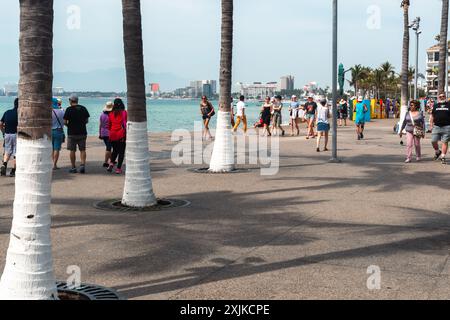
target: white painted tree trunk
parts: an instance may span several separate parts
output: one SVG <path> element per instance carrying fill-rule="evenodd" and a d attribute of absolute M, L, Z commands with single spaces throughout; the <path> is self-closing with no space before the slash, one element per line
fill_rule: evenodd
<path fill-rule="evenodd" d="M 234 140 L 231 131 L 230 116 L 230 112 L 219 111 L 218 113 L 217 126 L 215 138 L 213 151 L 210 163 L 209 171 L 215 173 L 225 172 L 229 172 L 233 171 L 235 167 L 234 150 Z"/>
<path fill-rule="evenodd" d="M 150 155 L 148 145 L 148 137 L 147 122 L 133 122 L 129 121 L 127 125 L 126 156 L 126 167 L 124 191 L 123 195 L 122 204 L 131 207 L 141 208 L 155 205 L 157 201 L 153 191 L 150 169 Z"/>
<path fill-rule="evenodd" d="M 9 246 L 4 271 L 0 281 L 0 299 L 15 300 L 44 300 L 57 299 L 56 281 L 54 277 L 50 234 L 51 218 L 50 214 L 52 167 L 51 153 L 52 149 L 51 141 L 47 137 L 37 140 L 26 140 L 19 137 L 17 142 L 17 168 L 15 182 L 15 195 L 13 213 L 13 219 Z"/>
<path fill-rule="evenodd" d="M 406 115 L 408 112 L 408 106 L 406 105 L 402 105 L 400 109 L 400 114 L 398 126 L 398 133 L 400 133 L 401 127 L 406 117 Z"/>

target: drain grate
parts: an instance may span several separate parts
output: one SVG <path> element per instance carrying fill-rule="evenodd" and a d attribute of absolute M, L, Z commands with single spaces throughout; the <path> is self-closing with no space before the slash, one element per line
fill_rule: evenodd
<path fill-rule="evenodd" d="M 126 212 L 147 212 L 158 211 L 173 208 L 177 208 L 189 206 L 190 202 L 186 200 L 174 199 L 157 199 L 157 204 L 153 206 L 149 207 L 139 208 L 128 207 L 123 205 L 122 204 L 120 199 L 110 199 L 112 200 L 107 200 L 94 203 L 94 207 L 101 210 L 113 211 Z"/>
<path fill-rule="evenodd" d="M 210 173 L 209 168 L 192 168 L 188 169 L 188 171 L 196 173 L 207 174 L 215 175 L 222 174 L 229 174 L 242 173 L 249 172 L 252 170 L 248 169 L 242 168 L 235 169 L 229 172 L 217 172 L 219 173 L 211 172 Z"/>
<path fill-rule="evenodd" d="M 70 286 L 65 282 L 57 282 L 57 286 L 58 294 L 61 300 L 124 300 L 115 290 L 96 285 L 86 284 L 81 284 L 80 287 L 74 288 Z"/>

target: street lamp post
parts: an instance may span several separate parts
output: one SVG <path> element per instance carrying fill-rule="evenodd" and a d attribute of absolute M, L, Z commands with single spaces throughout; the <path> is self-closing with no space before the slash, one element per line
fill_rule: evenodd
<path fill-rule="evenodd" d="M 338 61 L 337 52 L 338 48 L 337 39 L 338 35 L 337 31 L 338 27 L 338 0 L 333 0 L 333 42 L 332 69 L 332 106 L 332 157 L 330 161 L 335 163 L 339 161 L 337 155 L 337 95 Z"/>
<path fill-rule="evenodd" d="M 415 31 L 416 35 L 416 64 L 415 69 L 414 88 L 414 99 L 417 100 L 418 98 L 418 69 L 419 61 L 418 63 L 419 51 L 419 37 L 422 32 L 422 31 L 418 30 L 420 29 L 420 23 L 421 19 L 420 17 L 416 17 L 411 26 L 414 31 Z"/>

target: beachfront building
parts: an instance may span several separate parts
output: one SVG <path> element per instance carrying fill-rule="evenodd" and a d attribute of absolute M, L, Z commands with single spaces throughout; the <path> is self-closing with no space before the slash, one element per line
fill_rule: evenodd
<path fill-rule="evenodd" d="M 194 93 L 192 97 L 197 98 L 201 97 L 202 95 L 206 95 L 207 97 L 211 97 L 217 94 L 217 81 L 215 80 L 196 80 L 190 82 L 190 87 L 194 89 Z"/>
<path fill-rule="evenodd" d="M 426 73 L 427 91 L 428 95 L 433 97 L 437 97 L 438 83 L 438 75 L 439 69 L 438 71 L 439 61 L 439 45 L 437 44 L 427 49 L 427 64 Z M 450 60 L 450 41 L 449 43 L 449 62 Z"/>
<path fill-rule="evenodd" d="M 64 94 L 64 88 L 62 87 L 55 87 L 51 90 L 53 91 L 53 95 L 56 96 L 60 96 Z"/>
<path fill-rule="evenodd" d="M 150 83 L 148 87 L 148 93 L 153 97 L 159 97 L 161 94 L 160 88 L 160 84 L 158 83 Z"/>
<path fill-rule="evenodd" d="M 294 89 L 294 77 L 290 75 L 286 76 L 281 77 L 280 82 L 280 86 L 279 91 L 293 91 Z"/>
<path fill-rule="evenodd" d="M 238 87 L 241 95 L 243 95 L 248 98 L 251 99 L 261 99 L 267 96 L 273 97 L 278 90 L 278 83 L 276 82 L 269 82 L 265 84 L 264 84 L 260 82 L 255 82 L 252 84 L 248 84 L 238 83 Z"/>
<path fill-rule="evenodd" d="M 3 92 L 4 90 L 4 95 L 9 96 L 17 96 L 18 94 L 18 84 L 10 83 L 8 83 L 4 85 Z"/>

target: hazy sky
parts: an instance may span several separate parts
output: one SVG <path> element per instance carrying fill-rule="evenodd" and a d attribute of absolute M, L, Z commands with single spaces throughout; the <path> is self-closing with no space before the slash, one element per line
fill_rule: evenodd
<path fill-rule="evenodd" d="M 301 87 L 309 81 L 318 81 L 321 86 L 329 85 L 331 81 L 331 0 L 235 0 L 234 82 L 278 81 L 280 76 L 290 73 L 296 77 L 296 87 Z M 146 71 L 161 73 L 168 72 L 187 79 L 217 79 L 220 48 L 220 0 L 142 0 L 142 6 Z M 54 71 L 86 71 L 122 67 L 124 63 L 122 41 L 121 0 L 55 0 L 54 47 Z M 355 64 L 377 66 L 388 59 L 399 70 L 401 59 L 402 35 L 402 12 L 399 0 L 340 0 L 339 59 L 347 68 Z M 0 77 L 18 76 L 18 41 L 19 9 L 18 0 L 3 0 L 0 15 Z M 411 0 L 410 20 L 419 15 L 423 18 L 420 52 L 420 72 L 425 73 L 426 48 L 434 44 L 434 37 L 439 33 L 441 0 Z M 68 18 L 74 17 L 66 11 L 73 5 L 80 7 L 80 29 L 67 28 Z M 411 66 L 414 62 L 415 36 L 411 31 Z"/>

